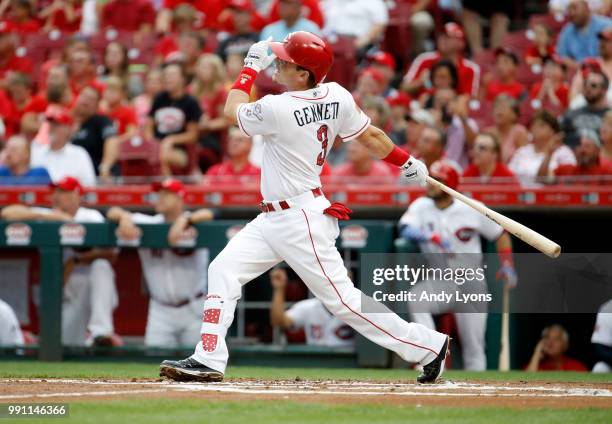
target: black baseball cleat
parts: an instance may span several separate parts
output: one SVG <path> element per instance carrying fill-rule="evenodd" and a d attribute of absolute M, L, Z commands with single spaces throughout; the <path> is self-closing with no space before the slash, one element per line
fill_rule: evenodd
<path fill-rule="evenodd" d="M 191 382 L 195 381 L 200 382 L 218 382 L 222 381 L 224 377 L 223 373 L 212 369 L 200 363 L 192 358 L 191 357 L 177 361 L 165 360 L 160 365 L 160 376 L 179 382 Z"/>
<path fill-rule="evenodd" d="M 417 378 L 417 382 L 422 384 L 426 384 L 435 383 L 437 379 L 441 376 L 444 370 L 445 362 L 446 358 L 449 353 L 450 338 L 447 336 L 446 340 L 441 349 L 437 357 L 427 365 L 423 366 L 423 371 Z"/>

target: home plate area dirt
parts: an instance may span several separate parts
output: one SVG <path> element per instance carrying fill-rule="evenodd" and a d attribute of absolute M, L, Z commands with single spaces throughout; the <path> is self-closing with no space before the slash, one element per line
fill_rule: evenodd
<path fill-rule="evenodd" d="M 115 380 L 45 379 L 0 379 L 0 403 L 14 402 L 52 402 L 84 400 L 108 400 L 129 397 L 197 398 L 226 400 L 265 399 L 290 399 L 294 401 L 336 403 L 377 403 L 458 406 L 471 406 L 576 408 L 591 407 L 612 408 L 612 383 L 504 382 L 446 381 L 433 385 L 419 385 L 411 383 L 385 382 L 315 380 L 273 381 L 240 379 L 228 380 L 221 383 L 176 383 L 167 381 L 134 379 L 129 381 Z"/>

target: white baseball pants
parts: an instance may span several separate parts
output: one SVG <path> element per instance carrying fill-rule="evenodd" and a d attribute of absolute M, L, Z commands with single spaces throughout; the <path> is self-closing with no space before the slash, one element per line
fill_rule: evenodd
<path fill-rule="evenodd" d="M 90 265 L 86 266 L 86 270 L 75 270 L 68 280 L 64 289 L 64 295 L 62 315 L 62 343 L 66 345 L 84 345 L 88 331 L 92 339 L 98 336 L 106 336 L 114 334 L 113 319 L 113 311 L 118 303 L 114 271 L 109 261 L 105 259 L 96 259 Z"/>
<path fill-rule="evenodd" d="M 372 341 L 394 352 L 407 361 L 424 364 L 431 362 L 438 354 L 446 339 L 445 335 L 419 324 L 409 323 L 390 311 L 382 313 L 364 313 L 361 308 L 362 292 L 355 287 L 349 278 L 341 256 L 334 243 L 339 234 L 337 219 L 324 214 L 323 210 L 330 206 L 329 201 L 322 196 L 314 198 L 309 193 L 288 201 L 290 209 L 261 214 L 231 239 L 225 248 L 210 265 L 208 275 L 209 289 L 204 308 L 204 317 L 201 329 L 201 338 L 192 357 L 201 363 L 217 371 L 224 372 L 228 361 L 228 351 L 225 339 L 228 330 L 233 320 L 236 304 L 240 297 L 242 286 L 284 260 L 299 276 L 315 296 L 320 299 L 329 311 Z"/>
<path fill-rule="evenodd" d="M 152 347 L 161 347 L 172 348 L 177 347 L 190 346 L 197 342 L 200 338 L 201 320 L 201 303 L 195 300 L 181 307 L 174 307 L 162 304 L 150 298 L 147 324 L 145 334 L 145 345 Z"/>

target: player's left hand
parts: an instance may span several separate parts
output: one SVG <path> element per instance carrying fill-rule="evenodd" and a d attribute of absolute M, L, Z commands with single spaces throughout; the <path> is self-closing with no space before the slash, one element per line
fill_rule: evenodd
<path fill-rule="evenodd" d="M 404 177 L 410 182 L 414 183 L 415 182 L 424 187 L 427 183 L 426 177 L 429 175 L 427 167 L 423 162 L 417 159 L 412 156 L 410 156 L 408 160 L 401 168 L 401 172 Z"/>
<path fill-rule="evenodd" d="M 251 46 L 244 61 L 244 66 L 253 69 L 257 72 L 260 72 L 270 66 L 276 58 L 276 54 L 270 53 L 269 47 L 272 37 L 270 37 L 266 40 L 263 40 L 256 43 Z"/>
<path fill-rule="evenodd" d="M 512 288 L 516 287 L 518 280 L 517 274 L 513 266 L 509 265 L 502 265 L 497 272 L 496 277 L 498 280 L 502 280 L 506 285 L 507 287 Z"/>

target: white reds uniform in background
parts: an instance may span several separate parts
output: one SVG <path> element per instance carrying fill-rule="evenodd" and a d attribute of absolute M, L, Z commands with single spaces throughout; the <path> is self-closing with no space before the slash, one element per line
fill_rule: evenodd
<path fill-rule="evenodd" d="M 406 322 L 393 313 L 364 313 L 361 308 L 362 292 L 354 287 L 335 244 L 339 231 L 337 219 L 323 213 L 331 204 L 326 198 L 313 190 L 320 187 L 319 175 L 327 155 L 338 135 L 344 141 L 349 141 L 363 133 L 369 126 L 370 120 L 356 105 L 350 93 L 336 83 L 324 83 L 313 89 L 265 97 L 254 103 L 243 104 L 238 109 L 237 115 L 241 130 L 250 136 L 263 135 L 263 154 L 261 188 L 264 201 L 272 204 L 274 211 L 260 214 L 231 239 L 225 248 L 210 265 L 208 275 L 209 288 L 202 327 L 202 340 L 197 344 L 193 359 L 219 372 L 225 372 L 228 356 L 225 338 L 232 321 L 242 286 L 284 260 L 295 271 L 310 290 L 334 315 L 374 342 L 397 353 L 406 361 L 427 364 L 436 358 L 446 340 L 446 336 L 422 325 Z"/>
<path fill-rule="evenodd" d="M 320 300 L 313 298 L 298 302 L 291 307 L 286 313 L 293 322 L 293 328 L 303 328 L 306 336 L 306 345 L 333 347 L 350 347 L 354 346 L 354 333 L 353 329 L 333 315 L 324 307 Z"/>
<path fill-rule="evenodd" d="M 458 268 L 474 268 L 482 266 L 483 259 L 480 235 L 491 241 L 497 240 L 503 232 L 503 228 L 460 201 L 453 201 L 451 205 L 445 209 L 439 209 L 431 198 L 421 197 L 414 201 L 398 222 L 400 226 L 406 225 L 426 231 L 439 233 L 442 239 L 448 241 L 450 247 L 447 253 L 464 254 L 453 258 L 448 255 L 435 255 L 441 253 L 440 247 L 430 242 L 419 243 L 420 248 L 428 260 L 430 267 L 443 258 L 443 267 Z M 465 370 L 486 370 L 485 337 L 487 313 L 472 313 L 455 313 L 462 350 Z M 466 293 L 487 293 L 486 282 L 470 281 L 461 286 L 449 281 L 422 281 L 414 286 L 412 292 L 419 296 L 421 292 L 434 293 L 441 291 L 454 294 L 455 290 L 459 288 Z M 453 310 L 453 303 L 431 301 L 418 304 L 418 313 L 412 312 L 411 316 L 413 320 L 430 328 L 436 328 L 431 314 L 445 313 Z"/>
<path fill-rule="evenodd" d="M 105 259 L 96 259 L 90 264 L 75 264 L 73 271 L 65 284 L 63 293 L 62 326 L 62 343 L 68 345 L 82 345 L 98 336 L 109 336 L 114 333 L 113 320 L 113 310 L 118 304 L 118 297 L 115 284 L 115 276 L 114 271 L 109 261 Z M 78 223 L 102 223 L 106 222 L 104 217 L 98 210 L 80 207 L 72 220 Z M 68 248 L 63 249 L 64 262 L 76 254 L 75 250 Z M 43 208 L 31 208 L 37 212 L 44 213 L 50 213 L 51 209 Z"/>
<path fill-rule="evenodd" d="M 171 347 L 186 346 L 195 344 L 199 339 L 202 315 L 201 300 L 206 293 L 207 285 L 207 271 L 209 260 L 209 254 L 208 249 L 159 249 L 139 248 L 138 251 L 150 296 L 148 315 L 145 337 L 145 346 Z M 161 213 L 154 216 L 137 213 L 131 215 L 134 224 L 158 224 L 166 222 L 164 217 Z"/>
<path fill-rule="evenodd" d="M 24 340 L 23 335 L 17 318 L 12 308 L 0 298 L 0 346 L 9 346 L 24 345 Z"/>

